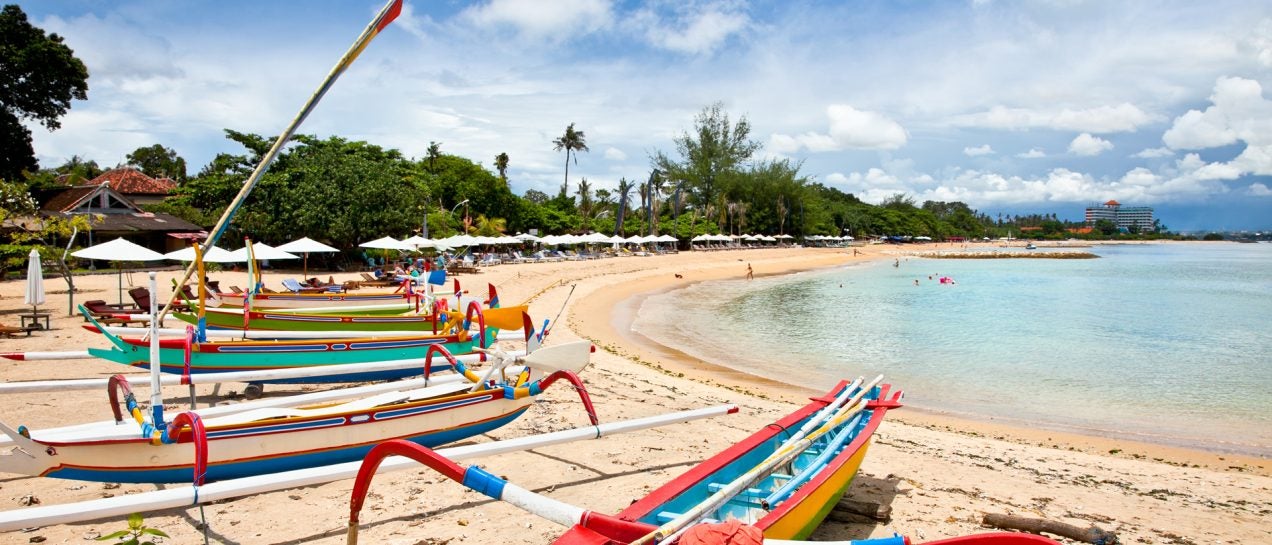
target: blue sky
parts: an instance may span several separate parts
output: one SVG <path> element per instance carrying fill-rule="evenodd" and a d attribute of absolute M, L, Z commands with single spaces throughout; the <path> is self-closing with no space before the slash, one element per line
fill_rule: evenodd
<path fill-rule="evenodd" d="M 1151 207 L 1170 229 L 1269 229 L 1272 219 L 1272 3 L 1264 1 L 1170 2 L 1037 1 L 885 2 L 597 1 L 407 2 L 402 16 L 371 44 L 300 129 L 304 133 L 366 140 L 420 158 L 433 140 L 445 151 L 492 165 L 495 154 L 508 152 L 513 190 L 555 192 L 562 180 L 564 157 L 550 143 L 573 121 L 592 149 L 569 168 L 572 186 L 583 176 L 595 187 L 614 187 L 620 177 L 645 180 L 654 150 L 674 153 L 673 138 L 690 127 L 702 107 L 720 100 L 733 118 L 747 116 L 764 157 L 801 160 L 803 174 L 874 203 L 901 191 L 919 200 L 959 200 L 988 213 L 1052 213 L 1079 220 L 1086 205 L 1111 199 Z M 63 37 L 90 69 L 89 100 L 75 103 L 58 132 L 31 125 L 40 164 L 53 167 L 75 153 L 112 167 L 137 147 L 159 143 L 177 150 L 196 172 L 217 153 L 243 151 L 222 136 L 225 128 L 271 135 L 281 130 L 380 6 L 376 1 L 260 2 L 256 1 L 58 0 L 21 5 L 36 25 Z"/>

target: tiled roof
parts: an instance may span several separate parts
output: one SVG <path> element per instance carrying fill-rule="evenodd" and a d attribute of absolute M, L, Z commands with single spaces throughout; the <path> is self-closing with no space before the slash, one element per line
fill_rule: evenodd
<path fill-rule="evenodd" d="M 132 167 L 120 167 L 106 172 L 90 181 L 90 185 L 98 185 L 104 182 L 109 182 L 112 189 L 124 195 L 167 195 L 177 184 L 169 178 L 162 178 L 158 179 L 152 178 Z"/>
<path fill-rule="evenodd" d="M 43 205 L 42 210 L 62 212 L 72 209 L 78 203 L 87 195 L 94 192 L 97 188 L 92 186 L 83 186 L 66 189 L 49 200 Z"/>
<path fill-rule="evenodd" d="M 1105 203 L 1104 202 L 1105 206 L 1120 206 L 1119 202 L 1115 200 L 1110 200 Z"/>

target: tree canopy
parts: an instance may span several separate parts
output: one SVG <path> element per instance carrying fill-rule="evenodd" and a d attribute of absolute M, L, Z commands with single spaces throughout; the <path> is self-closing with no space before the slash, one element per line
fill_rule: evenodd
<path fill-rule="evenodd" d="M 66 114 L 73 99 L 83 100 L 87 98 L 88 70 L 58 34 L 49 34 L 30 24 L 25 13 L 16 5 L 6 5 L 0 12 L 0 178 L 17 180 L 24 171 L 33 172 L 39 167 L 33 151 L 30 131 L 20 123 L 22 119 L 35 120 L 52 131 L 60 127 L 60 118 Z"/>

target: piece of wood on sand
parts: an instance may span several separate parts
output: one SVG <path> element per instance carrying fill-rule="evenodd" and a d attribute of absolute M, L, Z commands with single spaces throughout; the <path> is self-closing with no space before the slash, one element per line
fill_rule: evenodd
<path fill-rule="evenodd" d="M 1119 542 L 1115 533 L 1106 531 L 1094 526 L 1084 528 L 1061 522 L 1044 519 L 1003 514 L 987 513 L 983 517 L 982 524 L 1000 529 L 1018 530 L 1038 534 L 1044 532 L 1079 541 L 1099 545 L 1115 545 Z"/>

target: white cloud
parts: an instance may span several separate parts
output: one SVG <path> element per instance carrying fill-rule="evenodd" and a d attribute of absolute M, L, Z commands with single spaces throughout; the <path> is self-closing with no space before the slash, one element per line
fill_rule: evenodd
<path fill-rule="evenodd" d="M 905 145 L 908 137 L 906 131 L 900 124 L 877 112 L 862 111 L 846 105 L 832 105 L 827 108 L 827 115 L 829 119 L 829 134 L 809 132 L 800 135 L 772 134 L 769 139 L 770 151 L 780 154 L 793 154 L 805 149 L 811 152 L 826 152 L 847 149 L 865 149 L 888 150 L 897 149 Z"/>
<path fill-rule="evenodd" d="M 1016 155 L 1016 157 L 1029 159 L 1046 157 L 1046 153 L 1042 149 L 1038 148 L 1033 148 L 1028 151 Z"/>
<path fill-rule="evenodd" d="M 671 17 L 663 17 L 651 10 L 643 10 L 631 16 L 628 25 L 637 28 L 652 45 L 662 49 L 689 54 L 702 54 L 714 51 L 732 36 L 746 30 L 751 24 L 750 18 L 733 3 L 720 2 L 706 5 L 689 3 L 679 7 Z"/>
<path fill-rule="evenodd" d="M 1131 155 L 1131 157 L 1142 158 L 1146 159 L 1153 158 L 1158 158 L 1172 156 L 1174 155 L 1174 151 L 1168 148 L 1162 147 L 1157 148 L 1147 148 L 1135 154 Z"/>
<path fill-rule="evenodd" d="M 995 153 L 989 144 L 985 144 L 975 147 L 966 147 L 963 149 L 963 153 L 968 156 L 975 157 L 975 156 L 988 155 Z"/>
<path fill-rule="evenodd" d="M 1096 156 L 1103 152 L 1113 148 L 1113 144 L 1110 142 L 1101 138 L 1093 136 L 1088 133 L 1083 133 L 1074 138 L 1069 145 L 1068 152 L 1081 156 Z"/>
<path fill-rule="evenodd" d="M 1163 142 L 1175 149 L 1202 149 L 1227 145 L 1242 140 L 1254 143 L 1272 143 L 1272 104 L 1262 98 L 1262 87 L 1257 81 L 1240 78 L 1219 78 L 1210 97 L 1212 105 L 1204 111 L 1192 110 L 1175 119 L 1173 126 L 1163 135 Z"/>
<path fill-rule="evenodd" d="M 829 135 L 842 147 L 854 149 L 880 149 L 891 150 L 898 149 L 906 144 L 908 136 L 905 130 L 900 124 L 877 112 L 857 110 L 851 106 L 838 104 L 829 106 L 826 112 L 830 118 Z"/>
<path fill-rule="evenodd" d="M 1000 105 L 995 106 L 984 112 L 957 116 L 953 120 L 953 124 L 957 126 L 1012 130 L 1039 128 L 1066 131 L 1079 131 L 1093 133 L 1132 132 L 1156 119 L 1131 103 L 1125 103 L 1115 106 L 1100 106 L 1081 110 L 1063 109 L 1056 111 L 1022 108 L 1008 108 Z"/>
<path fill-rule="evenodd" d="M 627 159 L 627 154 L 616 148 L 610 147 L 605 150 L 603 155 L 605 159 L 613 161 L 623 161 Z"/>
<path fill-rule="evenodd" d="M 523 36 L 559 42 L 603 29 L 611 25 L 613 16 L 609 2 L 602 0 L 557 0 L 548 5 L 532 0 L 492 0 L 487 3 L 466 8 L 460 15 L 475 26 L 504 25 L 515 27 Z"/>
<path fill-rule="evenodd" d="M 1212 105 L 1204 111 L 1192 110 L 1177 118 L 1172 126 L 1163 136 L 1163 141 L 1173 149 L 1203 149 L 1245 142 L 1246 148 L 1229 163 L 1210 165 L 1203 171 L 1215 179 L 1233 179 L 1243 174 L 1272 175 L 1272 102 L 1263 98 L 1261 85 L 1257 81 L 1240 78 L 1219 78 L 1210 97 Z"/>
<path fill-rule="evenodd" d="M 1272 196 L 1272 189 L 1269 189 L 1264 183 L 1255 183 L 1248 187 L 1247 194 L 1249 195 L 1259 197 L 1268 197 Z"/>

